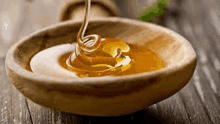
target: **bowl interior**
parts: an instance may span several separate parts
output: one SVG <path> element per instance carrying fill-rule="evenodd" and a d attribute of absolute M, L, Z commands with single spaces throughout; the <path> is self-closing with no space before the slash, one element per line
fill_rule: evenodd
<path fill-rule="evenodd" d="M 94 20 L 90 21 L 89 26 L 85 34 L 98 34 L 104 37 L 113 37 L 121 39 L 128 43 L 137 45 L 144 46 L 152 51 L 158 55 L 162 60 L 165 65 L 165 69 L 171 66 L 176 66 L 184 63 L 188 59 L 196 55 L 193 49 L 187 40 L 186 40 L 181 36 L 174 32 L 162 27 L 153 24 L 125 19 L 117 18 L 111 18 L 107 19 L 102 19 Z M 24 69 L 31 71 L 29 64 L 31 59 L 34 55 L 40 51 L 53 46 L 66 43 L 71 43 L 76 42 L 76 37 L 81 25 L 81 22 L 65 22 L 45 29 L 37 32 L 16 44 L 14 47 L 13 56 L 16 63 Z"/>

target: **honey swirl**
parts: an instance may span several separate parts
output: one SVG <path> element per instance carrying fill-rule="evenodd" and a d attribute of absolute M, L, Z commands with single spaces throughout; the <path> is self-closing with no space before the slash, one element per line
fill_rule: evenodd
<path fill-rule="evenodd" d="M 88 26 L 89 14 L 91 4 L 91 0 L 85 0 L 86 2 L 86 7 L 84 20 L 77 36 L 77 43 L 75 46 L 75 50 L 67 60 L 66 63 L 69 70 L 79 73 L 83 73 L 86 75 L 99 76 L 104 75 L 108 75 L 116 72 L 123 71 L 124 71 L 130 68 L 130 66 L 131 58 L 125 53 L 129 53 L 130 49 L 130 47 L 124 42 L 118 39 L 104 38 L 96 34 L 85 36 L 85 32 Z"/>

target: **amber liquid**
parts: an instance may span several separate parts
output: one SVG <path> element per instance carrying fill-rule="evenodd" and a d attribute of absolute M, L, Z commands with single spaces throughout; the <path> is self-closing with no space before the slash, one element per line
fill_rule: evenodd
<path fill-rule="evenodd" d="M 122 53 L 123 55 L 128 56 L 130 57 L 130 61 L 129 64 L 126 64 L 123 66 L 118 70 L 114 70 L 109 72 L 103 73 L 97 73 L 102 67 L 100 66 L 100 68 L 95 68 L 85 71 L 79 71 L 70 69 L 66 63 L 67 60 L 72 53 L 67 53 L 61 56 L 59 60 L 59 64 L 64 68 L 75 73 L 79 77 L 97 77 L 111 75 L 119 76 L 122 75 L 128 75 L 141 73 L 145 72 L 154 71 L 160 69 L 164 67 L 164 65 L 162 61 L 156 54 L 149 50 L 144 47 L 139 46 L 132 44 L 128 44 L 124 45 L 120 40 L 118 43 L 118 39 L 111 38 L 107 38 L 108 43 L 104 45 L 104 48 L 102 45 L 100 49 L 103 49 L 107 47 L 108 50 L 107 50 L 109 54 L 114 54 L 117 52 L 112 49 L 118 50 L 116 48 L 120 47 L 123 51 L 123 49 L 128 49 L 129 47 L 129 51 Z M 74 65 L 78 65 L 78 68 L 81 68 L 86 69 L 81 63 L 77 58 Z M 98 65 L 102 65 L 103 60 L 102 55 L 100 58 L 99 56 L 100 62 Z M 120 62 L 121 58 L 119 58 L 119 60 Z M 97 53 L 97 55 L 99 54 L 101 53 Z M 111 52 L 108 51 L 110 50 Z"/>

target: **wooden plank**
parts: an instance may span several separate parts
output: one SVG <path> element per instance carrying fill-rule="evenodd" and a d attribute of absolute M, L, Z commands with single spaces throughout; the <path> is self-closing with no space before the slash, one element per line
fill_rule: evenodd
<path fill-rule="evenodd" d="M 184 107 L 190 121 L 190 123 L 198 123 L 196 124 L 203 123 L 210 123 L 210 121 L 204 109 L 202 103 L 201 105 L 201 101 L 199 97 L 195 91 L 195 89 L 193 85 L 195 83 L 201 83 L 199 82 L 195 82 L 195 80 L 191 80 L 189 84 L 183 89 L 178 93 L 180 97 L 179 99 L 183 102 L 182 105 Z M 167 27 L 175 31 L 175 32 L 182 33 L 179 26 L 177 25 L 176 20 L 177 20 L 176 17 L 170 16 L 167 18 L 166 25 Z M 171 102 L 167 104 L 174 104 Z"/>
<path fill-rule="evenodd" d="M 194 84 L 195 85 L 194 83 L 196 83 L 195 80 L 192 80 L 188 86 L 183 89 L 180 93 L 180 97 L 181 97 L 185 107 L 187 113 L 191 123 L 194 124 L 202 124 L 200 123 L 206 124 L 210 124 L 211 122 L 211 121 L 208 116 L 208 115 L 204 109 L 203 104 L 202 105 L 201 100 L 197 92 L 196 91 Z M 197 83 L 199 83 L 198 81 Z"/>
<path fill-rule="evenodd" d="M 161 114 L 162 115 L 160 115 L 163 120 L 168 121 L 165 123 L 202 123 L 200 122 L 206 123 L 210 123 L 209 119 L 207 118 L 207 114 L 205 113 L 202 105 L 200 103 L 199 105 L 191 104 L 198 100 L 198 96 L 194 95 L 194 93 L 192 93 L 194 90 L 192 85 L 190 85 L 183 89 L 181 92 L 162 102 L 157 104 L 157 105 L 160 109 L 159 110 Z M 176 17 L 172 17 L 172 16 L 174 12 L 170 12 L 168 16 L 166 18 L 166 26 L 179 33 L 181 33 L 181 31 L 179 30 L 179 26 L 174 22 L 178 19 Z M 178 7 L 177 4 L 173 3 L 172 6 L 172 11 L 177 9 L 174 7 Z M 190 99 L 191 101 L 186 100 L 186 98 Z"/>
<path fill-rule="evenodd" d="M 161 122 L 155 113 L 152 113 L 153 109 L 153 107 L 150 107 L 151 109 L 144 110 L 140 111 L 127 115 L 115 117 L 95 117 L 79 115 L 75 115 L 70 113 L 58 112 L 54 111 L 56 112 L 54 113 L 57 119 L 53 122 L 58 123 L 67 124 L 71 123 L 78 124 L 101 124 L 106 123 L 104 124 L 121 123 L 138 124 L 140 123 L 143 124 L 150 122 L 155 123 L 161 123 Z"/>
<path fill-rule="evenodd" d="M 212 66 L 211 68 L 209 60 L 207 56 L 207 55 L 212 54 L 212 49 L 209 44 L 208 41 L 204 35 L 199 34 L 201 30 L 204 31 L 203 29 L 196 29 L 199 27 L 199 28 L 203 28 L 202 25 L 202 17 L 197 14 L 192 10 L 200 11 L 202 10 L 198 8 L 202 8 L 198 1 L 188 1 L 188 0 L 183 4 L 182 5 L 183 9 L 186 13 L 182 14 L 180 19 L 178 19 L 178 24 L 180 25 L 180 29 L 183 33 L 182 34 L 189 39 L 191 43 L 192 43 L 198 54 L 199 59 L 197 71 L 198 75 L 197 78 L 199 78 L 201 87 L 198 87 L 198 85 L 195 85 L 196 89 L 200 89 L 202 91 L 198 91 L 202 100 L 202 103 L 206 112 L 213 123 L 219 123 L 219 104 L 215 94 L 218 90 L 219 89 L 216 83 L 217 82 L 219 81 L 218 76 L 213 76 L 213 75 L 217 75 L 216 71 Z M 200 31 L 195 31 L 197 30 L 195 29 L 199 30 Z M 211 74 L 212 71 L 212 75 Z"/>
<path fill-rule="evenodd" d="M 194 75 L 193 80 L 191 80 L 189 84 L 183 89 L 182 89 L 180 93 L 179 93 L 184 105 L 186 109 L 186 111 L 188 115 L 191 122 L 192 123 L 211 123 L 205 111 L 201 102 L 202 101 L 200 100 L 204 98 L 203 93 L 203 92 L 200 87 L 201 87 L 200 80 L 198 80 L 195 76 L 197 75 Z M 175 31 L 175 32 L 182 33 L 179 26 L 177 24 L 177 19 L 174 17 L 169 17 L 166 26 Z M 197 89 L 197 93 L 196 91 Z M 200 97 L 201 95 L 201 99 Z"/>
<path fill-rule="evenodd" d="M 186 108 L 186 110 L 189 116 L 191 123 L 210 123 L 210 120 L 207 115 L 207 111 L 204 109 L 203 104 L 199 99 L 201 99 L 196 95 L 194 90 L 195 90 L 192 86 L 192 84 L 189 85 L 180 92 L 180 95 L 183 100 L 182 100 Z M 184 30 L 180 30 L 177 28 L 181 28 L 182 29 L 184 27 L 188 28 L 192 28 L 191 26 L 186 27 L 188 26 L 185 25 L 181 26 L 175 24 L 175 21 L 169 21 L 171 20 L 167 21 L 165 21 L 169 23 L 167 26 L 171 28 L 177 32 L 183 34 L 192 34 L 192 32 L 187 32 L 191 30 L 191 29 L 183 31 Z M 212 104 L 214 103 L 217 103 L 216 98 L 213 98 L 209 105 L 207 106 L 209 106 L 208 110 L 212 113 L 218 114 L 217 111 L 214 110 L 214 107 L 211 109 L 210 110 L 210 106 L 214 106 Z M 195 45 L 196 51 L 198 48 L 198 44 L 196 47 L 197 40 L 196 42 L 196 38 L 191 38 L 195 35 L 189 35 L 191 36 L 185 35 L 192 43 L 194 47 Z M 175 18 L 176 21 L 182 23 L 184 20 L 181 19 L 185 18 L 185 19 L 190 17 L 185 16 L 183 18 L 183 15 L 178 15 L 178 17 L 180 17 L 182 16 L 182 18 Z M 212 122 L 217 123 L 219 118 L 216 115 L 215 117 L 211 115 Z M 200 82 L 194 80 L 195 85 L 196 89 L 202 89 L 198 87 L 201 85 L 199 84 Z M 184 8 L 179 8 L 179 11 L 184 11 L 178 14 L 185 13 Z M 204 59 L 200 59 L 200 61 L 204 61 Z M 196 19 L 196 17 L 191 17 L 194 19 Z M 188 8 L 188 7 L 187 5 L 183 5 Z M 204 98 L 204 96 L 201 96 L 201 98 Z M 191 14 L 190 12 L 186 14 Z M 217 104 L 215 104 L 216 106 L 217 107 L 218 107 Z M 169 103 L 167 104 L 171 104 L 173 103 Z M 183 3 L 179 4 L 182 5 L 182 4 Z M 198 9 L 195 7 L 194 7 L 194 8 Z M 218 79 L 214 80 L 217 81 L 217 80 Z M 204 80 L 203 83 L 205 83 Z M 211 95 L 214 96 L 214 94 Z M 198 3 L 197 5 L 199 6 Z M 210 87 L 209 89 L 211 89 Z M 209 112 L 208 114 L 210 114 Z M 203 91 L 202 92 L 203 94 Z M 196 103 L 198 104 L 195 104 Z"/>
<path fill-rule="evenodd" d="M 52 121 L 52 113 L 51 109 L 43 107 L 34 103 L 29 100 L 27 100 L 28 102 L 29 108 L 33 122 L 35 124 L 35 123 L 39 124 L 37 123 L 41 124 L 43 123 L 46 124 L 50 124 Z"/>
<path fill-rule="evenodd" d="M 165 122 L 163 123 L 172 123 L 176 124 L 180 123 L 189 124 L 190 122 L 190 121 L 186 112 L 185 108 L 181 99 L 179 95 L 180 94 L 175 94 L 175 95 L 157 104 L 157 107 L 159 111 L 161 119 Z"/>
<path fill-rule="evenodd" d="M 6 58 L 0 58 L 0 81 L 1 79 L 0 86 L 1 84 L 0 91 L 0 123 L 3 124 L 8 124 L 13 123 L 20 124 L 27 123 L 31 123 L 30 116 L 27 109 L 24 98 L 21 93 L 18 92 L 18 90 L 11 86 L 6 74 L 4 65 L 5 59 Z"/>

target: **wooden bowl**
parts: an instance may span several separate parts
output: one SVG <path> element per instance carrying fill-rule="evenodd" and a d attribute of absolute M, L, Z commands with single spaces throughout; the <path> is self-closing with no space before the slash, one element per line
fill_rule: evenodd
<path fill-rule="evenodd" d="M 66 22 L 42 30 L 29 36 L 15 44 L 7 53 L 6 62 L 6 69 L 8 77 L 17 89 L 23 94 L 31 100 L 39 104 L 56 110 L 75 113 L 77 114 L 97 116 L 112 116 L 128 114 L 142 109 L 148 106 L 158 102 L 176 93 L 188 83 L 192 76 L 196 66 L 196 54 L 189 42 L 185 38 L 170 30 L 156 25 L 144 22 L 120 18 L 103 18 L 101 19 L 92 20 L 89 24 L 87 34 L 99 34 L 106 37 L 114 37 L 122 39 L 126 42 L 147 47 L 159 56 L 163 61 L 165 65 L 165 68 L 156 71 L 124 76 L 97 77 L 89 78 L 54 78 L 32 73 L 29 66 L 29 62 L 34 55 L 40 51 L 56 45 L 75 42 L 77 34 L 81 25 L 81 22 Z"/>

